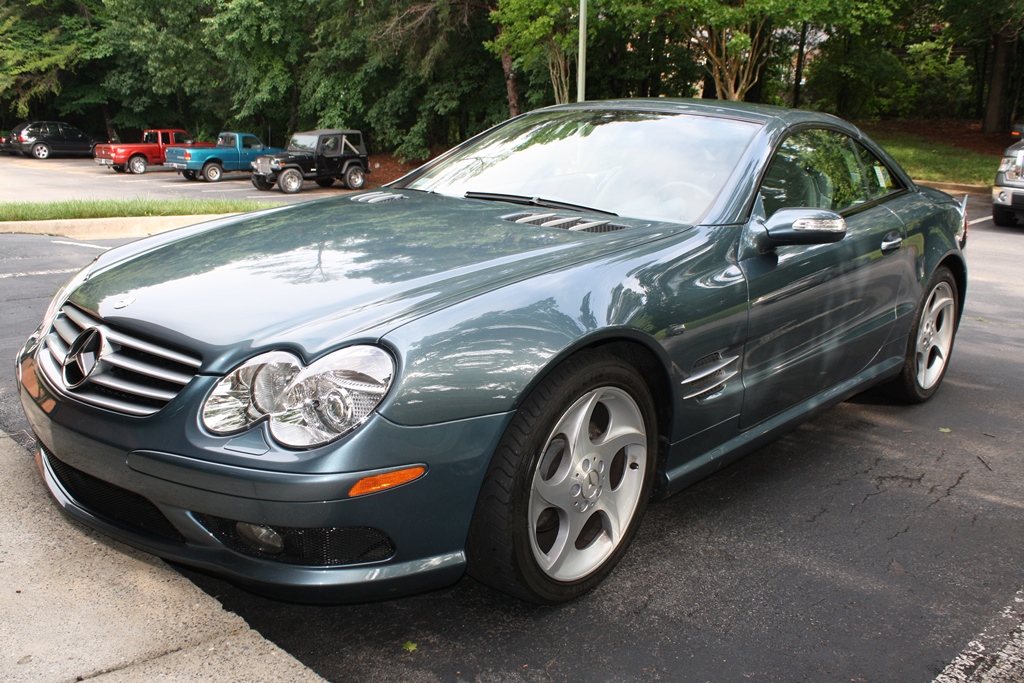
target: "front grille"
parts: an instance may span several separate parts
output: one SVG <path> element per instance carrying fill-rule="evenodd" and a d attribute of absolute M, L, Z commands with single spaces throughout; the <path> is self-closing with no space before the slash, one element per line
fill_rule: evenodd
<path fill-rule="evenodd" d="M 256 161 L 256 172 L 262 175 L 268 175 L 270 172 L 270 159 L 266 157 L 258 157 Z"/>
<path fill-rule="evenodd" d="M 143 496 L 104 481 L 70 466 L 60 460 L 40 445 L 39 449 L 62 487 L 77 504 L 91 513 L 134 531 L 146 533 L 183 543 L 185 539 L 156 506 Z"/>
<path fill-rule="evenodd" d="M 557 228 L 575 232 L 601 233 L 612 232 L 625 229 L 629 226 L 612 223 L 607 220 L 586 220 L 579 216 L 564 216 L 553 213 L 519 213 L 502 216 L 502 220 L 520 224 L 525 224 L 551 228 Z"/>
<path fill-rule="evenodd" d="M 193 378 L 202 362 L 198 356 L 169 348 L 116 329 L 70 304 L 65 304 L 44 339 L 38 355 L 39 366 L 52 385 L 81 401 L 120 413 L 136 416 L 146 416 L 156 412 L 174 398 Z M 85 372 L 73 362 L 67 362 L 68 353 L 75 341 L 88 330 L 98 330 L 99 334 L 88 353 L 87 362 L 96 366 Z"/>
<path fill-rule="evenodd" d="M 289 564 L 324 567 L 348 565 L 384 561 L 395 554 L 395 546 L 389 537 L 381 531 L 370 527 L 340 527 L 318 528 L 270 527 L 284 538 L 284 548 L 282 552 L 273 554 L 262 551 L 243 539 L 236 529 L 237 521 L 209 515 L 194 513 L 195 518 L 222 543 L 230 549 L 250 556 L 269 559 Z"/>

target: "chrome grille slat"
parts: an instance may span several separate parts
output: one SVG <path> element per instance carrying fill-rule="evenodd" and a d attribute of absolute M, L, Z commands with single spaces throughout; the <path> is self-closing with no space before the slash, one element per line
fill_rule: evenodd
<path fill-rule="evenodd" d="M 191 381 L 202 362 L 201 358 L 142 339 L 120 330 L 70 304 L 65 304 L 44 340 L 37 357 L 41 373 L 55 389 L 82 402 L 132 416 L 147 416 L 156 412 L 173 399 Z M 65 368 L 65 359 L 75 340 L 88 329 L 99 330 L 102 346 L 96 353 L 95 366 L 88 371 L 78 370 L 78 377 L 67 380 L 75 387 L 71 390 L 63 377 L 74 369 L 74 361 Z"/>
<path fill-rule="evenodd" d="M 160 380 L 180 385 L 184 385 L 191 381 L 192 376 L 145 363 L 122 355 L 115 354 L 105 359 L 110 364 L 120 368 L 148 376 Z"/>
<path fill-rule="evenodd" d="M 555 213 L 531 213 L 527 212 L 507 215 L 501 217 L 503 220 L 522 225 L 533 225 L 541 227 L 563 229 L 568 231 L 596 233 L 611 232 L 625 229 L 630 226 L 613 223 L 608 220 L 588 220 L 580 216 L 566 216 Z"/>
<path fill-rule="evenodd" d="M 144 397 L 152 400 L 168 402 L 176 396 L 177 392 L 157 389 L 119 378 L 111 374 L 100 374 L 90 379 L 90 383 L 121 392 Z"/>

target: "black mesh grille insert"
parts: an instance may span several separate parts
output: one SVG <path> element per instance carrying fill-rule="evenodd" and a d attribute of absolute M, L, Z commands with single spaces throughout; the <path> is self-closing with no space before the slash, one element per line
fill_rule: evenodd
<path fill-rule="evenodd" d="M 186 540 L 152 502 L 140 495 L 109 483 L 67 465 L 45 449 L 41 449 L 51 469 L 66 492 L 82 507 L 119 525 L 135 531 L 140 531 L 178 542 Z"/>
<path fill-rule="evenodd" d="M 251 556 L 269 559 L 289 564 L 313 566 L 338 566 L 380 561 L 390 558 L 395 552 L 394 544 L 388 536 L 379 530 L 367 527 L 346 527 L 316 528 L 270 527 L 284 538 L 284 550 L 276 554 L 264 552 L 243 539 L 236 529 L 236 521 L 210 515 L 194 513 L 195 518 L 227 547 L 238 552 Z"/>

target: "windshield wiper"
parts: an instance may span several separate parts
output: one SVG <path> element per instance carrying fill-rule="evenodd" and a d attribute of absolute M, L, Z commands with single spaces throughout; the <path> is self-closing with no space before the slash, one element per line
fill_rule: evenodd
<path fill-rule="evenodd" d="M 491 201 L 498 201 L 574 211 L 582 211 L 611 216 L 619 216 L 616 213 L 591 207 L 536 197 L 530 197 L 510 194 L 468 191 L 464 194 L 464 198 Z"/>

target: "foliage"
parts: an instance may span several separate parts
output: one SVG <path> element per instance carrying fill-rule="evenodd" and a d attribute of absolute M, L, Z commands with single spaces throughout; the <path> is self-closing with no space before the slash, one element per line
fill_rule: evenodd
<path fill-rule="evenodd" d="M 0 213 L 6 221 L 24 221 L 124 217 L 199 215 L 238 213 L 270 208 L 279 204 L 247 200 L 171 200 L 132 199 L 128 200 L 70 200 L 46 203 L 30 202 L 12 202 L 0 203 Z"/>

